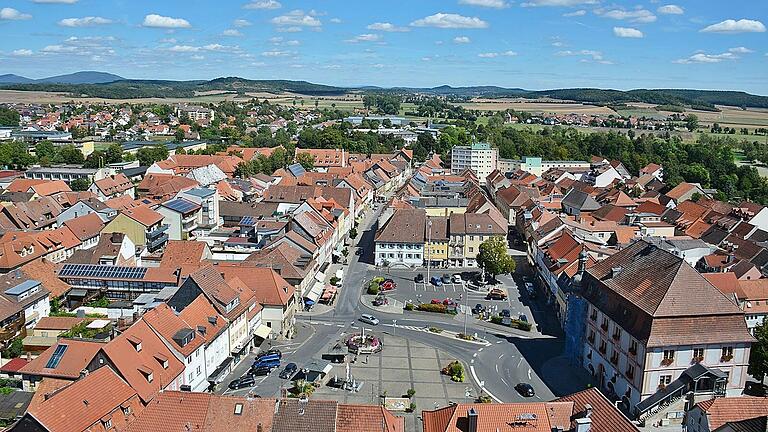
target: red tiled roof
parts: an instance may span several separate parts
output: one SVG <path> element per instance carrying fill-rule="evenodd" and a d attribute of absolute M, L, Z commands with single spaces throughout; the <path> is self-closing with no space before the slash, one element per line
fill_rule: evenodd
<path fill-rule="evenodd" d="M 31 409 L 29 413 L 50 432 L 60 432 L 86 431 L 105 416 L 117 410 L 119 416 L 123 415 L 121 407 L 129 404 L 129 400 L 135 396 L 136 392 L 109 367 L 104 366 L 85 377 L 62 389 Z"/>
<path fill-rule="evenodd" d="M 205 257 L 206 243 L 197 241 L 169 240 L 166 246 L 162 256 L 161 264 L 170 267 L 191 264 L 197 264 L 202 265 L 202 261 Z"/>
<path fill-rule="evenodd" d="M 605 397 L 597 388 L 591 388 L 556 399 L 556 401 L 566 401 L 573 402 L 573 414 L 570 416 L 574 419 L 583 416 L 586 405 L 590 405 L 592 409 L 592 413 L 590 417 L 592 420 L 592 426 L 591 430 L 594 432 L 637 432 L 638 430 L 613 404 L 610 400 Z M 571 422 L 571 427 L 575 427 L 575 422 Z"/>
<path fill-rule="evenodd" d="M 128 217 L 138 222 L 146 227 L 149 227 L 163 220 L 163 216 L 159 213 L 144 205 L 132 208 L 123 210 L 122 213 Z"/>
<path fill-rule="evenodd" d="M 18 358 L 14 358 L 9 361 L 0 368 L 0 372 L 7 373 L 15 373 L 19 371 L 23 367 L 27 365 L 31 361 L 24 358 L 20 357 Z"/>
<path fill-rule="evenodd" d="M 80 372 L 85 369 L 98 352 L 105 344 L 101 342 L 62 338 L 58 340 L 57 344 L 50 347 L 33 360 L 27 365 L 21 369 L 21 372 L 28 375 L 59 378 L 76 379 L 80 376 Z M 53 368 L 46 367 L 48 362 L 55 351 L 60 345 L 66 345 L 67 347 L 57 366 Z"/>
<path fill-rule="evenodd" d="M 714 430 L 719 428 L 727 422 L 731 422 L 750 419 L 768 415 L 768 398 L 762 397 L 740 396 L 738 397 L 732 397 L 716 398 L 701 402 L 695 405 L 707 415 L 710 430 Z"/>
<path fill-rule="evenodd" d="M 63 225 L 70 229 L 73 234 L 81 241 L 84 241 L 94 237 L 98 236 L 101 231 L 104 227 L 104 223 L 97 213 L 89 213 L 89 214 L 65 221 Z"/>

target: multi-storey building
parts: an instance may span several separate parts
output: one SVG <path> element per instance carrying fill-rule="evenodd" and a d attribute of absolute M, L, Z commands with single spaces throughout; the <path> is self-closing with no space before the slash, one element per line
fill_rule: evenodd
<path fill-rule="evenodd" d="M 378 233 L 375 240 L 375 265 L 380 266 L 388 266 L 403 265 L 411 267 L 421 266 L 423 262 L 424 243 L 426 219 L 425 210 L 409 209 L 401 209 L 396 211 L 384 225 Z"/>
<path fill-rule="evenodd" d="M 645 241 L 638 241 L 583 272 L 578 295 L 571 297 L 586 300 L 581 306 L 586 314 L 586 324 L 565 324 L 569 340 L 581 340 L 581 363 L 595 378 L 600 388 L 615 400 L 620 400 L 637 416 L 648 408 L 640 405 L 641 401 L 653 400 L 655 405 L 681 397 L 674 392 L 663 392 L 668 386 L 673 387 L 690 367 L 699 365 L 714 376 L 726 378 L 698 380 L 695 392 L 726 395 L 739 394 L 745 385 L 750 348 L 753 338 L 747 329 L 743 311 L 730 301 L 684 260 Z M 578 316 L 569 304 L 569 318 Z"/>
<path fill-rule="evenodd" d="M 481 244 L 492 237 L 497 236 L 506 236 L 507 232 L 507 227 L 499 225 L 489 214 L 481 213 L 467 213 L 463 214 L 450 214 L 449 221 L 448 265 L 452 267 L 471 267 L 476 265 L 476 258 L 479 252 Z"/>
<path fill-rule="evenodd" d="M 452 148 L 451 161 L 451 171 L 455 174 L 459 174 L 468 168 L 473 170 L 479 179 L 484 180 L 493 171 L 497 168 L 498 154 L 498 149 L 493 147 L 487 143 L 476 143 L 469 146 L 455 146 Z"/>

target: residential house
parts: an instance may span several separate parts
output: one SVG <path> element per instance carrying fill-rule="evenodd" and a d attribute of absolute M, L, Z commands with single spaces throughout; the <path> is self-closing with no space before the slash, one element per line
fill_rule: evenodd
<path fill-rule="evenodd" d="M 102 232 L 109 233 L 117 232 L 126 234 L 135 245 L 145 247 L 149 253 L 159 250 L 166 244 L 169 237 L 168 230 L 169 226 L 164 223 L 164 215 L 144 205 L 135 207 L 121 211 L 116 217 L 105 226 Z"/>
<path fill-rule="evenodd" d="M 698 183 L 692 183 L 682 182 L 664 194 L 673 200 L 675 204 L 679 204 L 694 197 L 695 194 L 703 198 L 711 198 Z"/>
<path fill-rule="evenodd" d="M 753 340 L 746 327 L 744 313 L 684 260 L 645 241 L 638 241 L 584 271 L 579 290 L 586 301 L 585 313 L 589 316 L 585 327 L 566 325 L 571 340 L 582 340 L 581 355 L 582 365 L 594 376 L 599 388 L 605 389 L 609 397 L 621 401 L 633 414 L 641 417 L 653 414 L 663 404 L 673 402 L 680 394 L 663 390 L 695 365 L 702 370 L 696 374 L 725 375 L 727 382 L 713 379 L 699 386 L 697 391 L 732 395 L 742 391 L 746 378 L 750 347 Z"/>
<path fill-rule="evenodd" d="M 418 209 L 401 209 L 395 211 L 388 221 L 379 229 L 375 239 L 375 265 L 384 267 L 401 265 L 411 267 L 415 267 L 423 265 L 424 240 L 426 229 L 426 214 L 424 210 Z"/>
<path fill-rule="evenodd" d="M 75 204 L 65 209 L 55 218 L 58 225 L 62 225 L 65 221 L 93 213 L 97 214 L 102 221 L 102 222 L 107 223 L 117 215 L 118 211 L 112 208 L 95 198 L 77 201 Z"/>
<path fill-rule="evenodd" d="M 120 173 L 108 176 L 102 179 L 94 181 L 88 190 L 97 196 L 99 200 L 104 201 L 108 199 L 115 198 L 125 195 L 133 199 L 134 197 L 134 186 L 131 180 L 123 173 Z"/>
<path fill-rule="evenodd" d="M 105 226 L 105 225 L 101 218 L 95 213 L 91 213 L 68 220 L 63 223 L 63 226 L 71 231 L 81 243 L 78 247 L 78 249 L 89 249 L 94 247 L 98 244 L 101 231 Z"/>
<path fill-rule="evenodd" d="M 23 387 L 25 391 L 35 391 L 37 387 L 44 378 L 52 378 L 69 381 L 74 381 L 81 378 L 81 374 L 88 370 L 100 349 L 105 346 L 104 342 L 80 339 L 60 338 L 57 343 L 44 351 L 25 366 L 20 369 L 23 380 Z"/>
<path fill-rule="evenodd" d="M 563 198 L 561 202 L 562 211 L 568 215 L 578 218 L 584 214 L 588 214 L 598 210 L 602 207 L 595 199 L 593 196 L 581 190 L 574 188 L 569 191 Z"/>
<path fill-rule="evenodd" d="M 761 431 L 766 430 L 765 418 L 768 413 L 768 399 L 764 397 L 742 396 L 715 398 L 697 403 L 688 413 L 685 424 L 686 432 L 720 432 Z M 743 428 L 733 424 L 757 419 L 759 421 L 746 424 L 742 424 Z M 728 428 L 729 423 L 734 426 Z"/>
<path fill-rule="evenodd" d="M 448 249 L 449 267 L 472 267 L 476 266 L 476 258 L 480 251 L 480 246 L 484 241 L 496 236 L 500 236 L 506 239 L 507 231 L 507 227 L 499 225 L 489 214 L 481 214 L 466 213 L 462 214 L 453 214 L 449 216 L 449 240 Z"/>
<path fill-rule="evenodd" d="M 425 263 L 428 262 L 430 266 L 439 267 L 447 266 L 449 262 L 449 230 L 448 232 L 449 221 L 449 217 L 441 217 L 428 217 L 426 223 L 425 246 L 424 257 Z"/>
<path fill-rule="evenodd" d="M 50 315 L 50 293 L 42 284 L 40 280 L 32 279 L 19 269 L 9 274 L 0 275 L 0 345 L 7 348 L 16 338 L 22 339 L 26 336 L 27 330 L 33 328 L 39 320 Z"/>
<path fill-rule="evenodd" d="M 217 189 L 205 188 L 196 188 L 179 192 L 175 197 L 179 199 L 183 199 L 201 206 L 201 210 L 197 222 L 197 229 L 193 231 L 194 237 L 207 235 L 213 230 L 219 227 L 220 221 L 220 213 L 219 202 L 221 197 Z"/>
<path fill-rule="evenodd" d="M 201 205 L 183 198 L 175 198 L 160 205 L 156 210 L 159 214 L 163 215 L 163 224 L 169 227 L 166 233 L 170 240 L 194 240 L 195 236 L 194 233 L 198 227 L 198 221 L 202 219 L 202 207 Z"/>

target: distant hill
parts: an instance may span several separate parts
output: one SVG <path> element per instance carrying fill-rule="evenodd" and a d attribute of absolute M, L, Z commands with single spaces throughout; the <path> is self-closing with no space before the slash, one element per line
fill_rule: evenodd
<path fill-rule="evenodd" d="M 106 83 L 123 80 L 126 78 L 109 73 L 94 71 L 82 71 L 73 73 L 35 80 L 35 82 L 42 83 L 80 84 L 93 84 Z"/>
<path fill-rule="evenodd" d="M 4 74 L 0 76 L 0 84 L 8 84 L 29 83 L 34 82 L 34 80 L 21 76 L 13 74 Z"/>
<path fill-rule="evenodd" d="M 13 74 L 0 75 L 0 84 L 45 84 L 49 83 L 68 84 L 94 84 L 107 83 L 117 81 L 124 80 L 125 78 L 110 73 L 93 71 L 82 71 L 78 72 L 39 79 L 33 79 Z"/>
<path fill-rule="evenodd" d="M 632 102 L 641 102 L 658 105 L 674 105 L 714 110 L 716 105 L 768 108 L 768 97 L 735 91 L 717 91 L 682 89 L 637 89 L 628 91 L 590 88 L 559 89 L 535 91 L 494 86 L 478 86 L 454 87 L 446 85 L 428 88 L 395 87 L 390 89 L 373 86 L 355 87 L 338 87 L 312 83 L 305 81 L 277 80 L 253 80 L 236 77 L 224 77 L 211 80 L 173 81 L 163 80 L 130 80 L 104 72 L 85 71 L 71 74 L 35 80 L 11 74 L 0 76 L 0 88 L 27 91 L 49 91 L 69 93 L 76 97 L 85 96 L 118 99 L 149 98 L 190 98 L 202 92 L 230 92 L 242 94 L 260 92 L 280 94 L 288 92 L 314 96 L 329 96 L 340 95 L 352 91 L 360 92 L 413 93 L 441 96 L 500 98 L 504 97 L 547 98 L 603 105 L 608 105 Z"/>

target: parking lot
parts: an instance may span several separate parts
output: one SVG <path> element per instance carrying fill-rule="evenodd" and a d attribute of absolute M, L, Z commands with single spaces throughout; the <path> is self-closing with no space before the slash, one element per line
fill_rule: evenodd
<path fill-rule="evenodd" d="M 532 324 L 534 319 L 525 297 L 521 295 L 514 277 L 503 275 L 497 277 L 499 284 L 479 287 L 465 281 L 474 280 L 479 273 L 479 269 L 431 269 L 428 279 L 425 268 L 418 269 L 390 269 L 386 271 L 370 271 L 366 281 L 376 276 L 381 276 L 392 279 L 397 285 L 396 289 L 384 292 L 387 297 L 394 298 L 404 303 L 411 302 L 416 304 L 423 303 L 429 303 L 435 300 L 442 302 L 447 299 L 459 304 L 459 310 L 463 312 L 465 307 L 470 311 L 479 304 L 492 315 L 498 314 L 503 310 L 509 310 L 512 318 L 518 318 L 523 313 Z M 432 277 L 441 277 L 446 274 L 453 279 L 453 274 L 462 274 L 463 283 L 443 283 L 439 287 L 429 282 Z M 509 296 L 503 300 L 494 300 L 488 299 L 488 291 L 493 288 L 502 288 Z M 423 274 L 424 282 L 414 282 L 417 274 Z"/>

